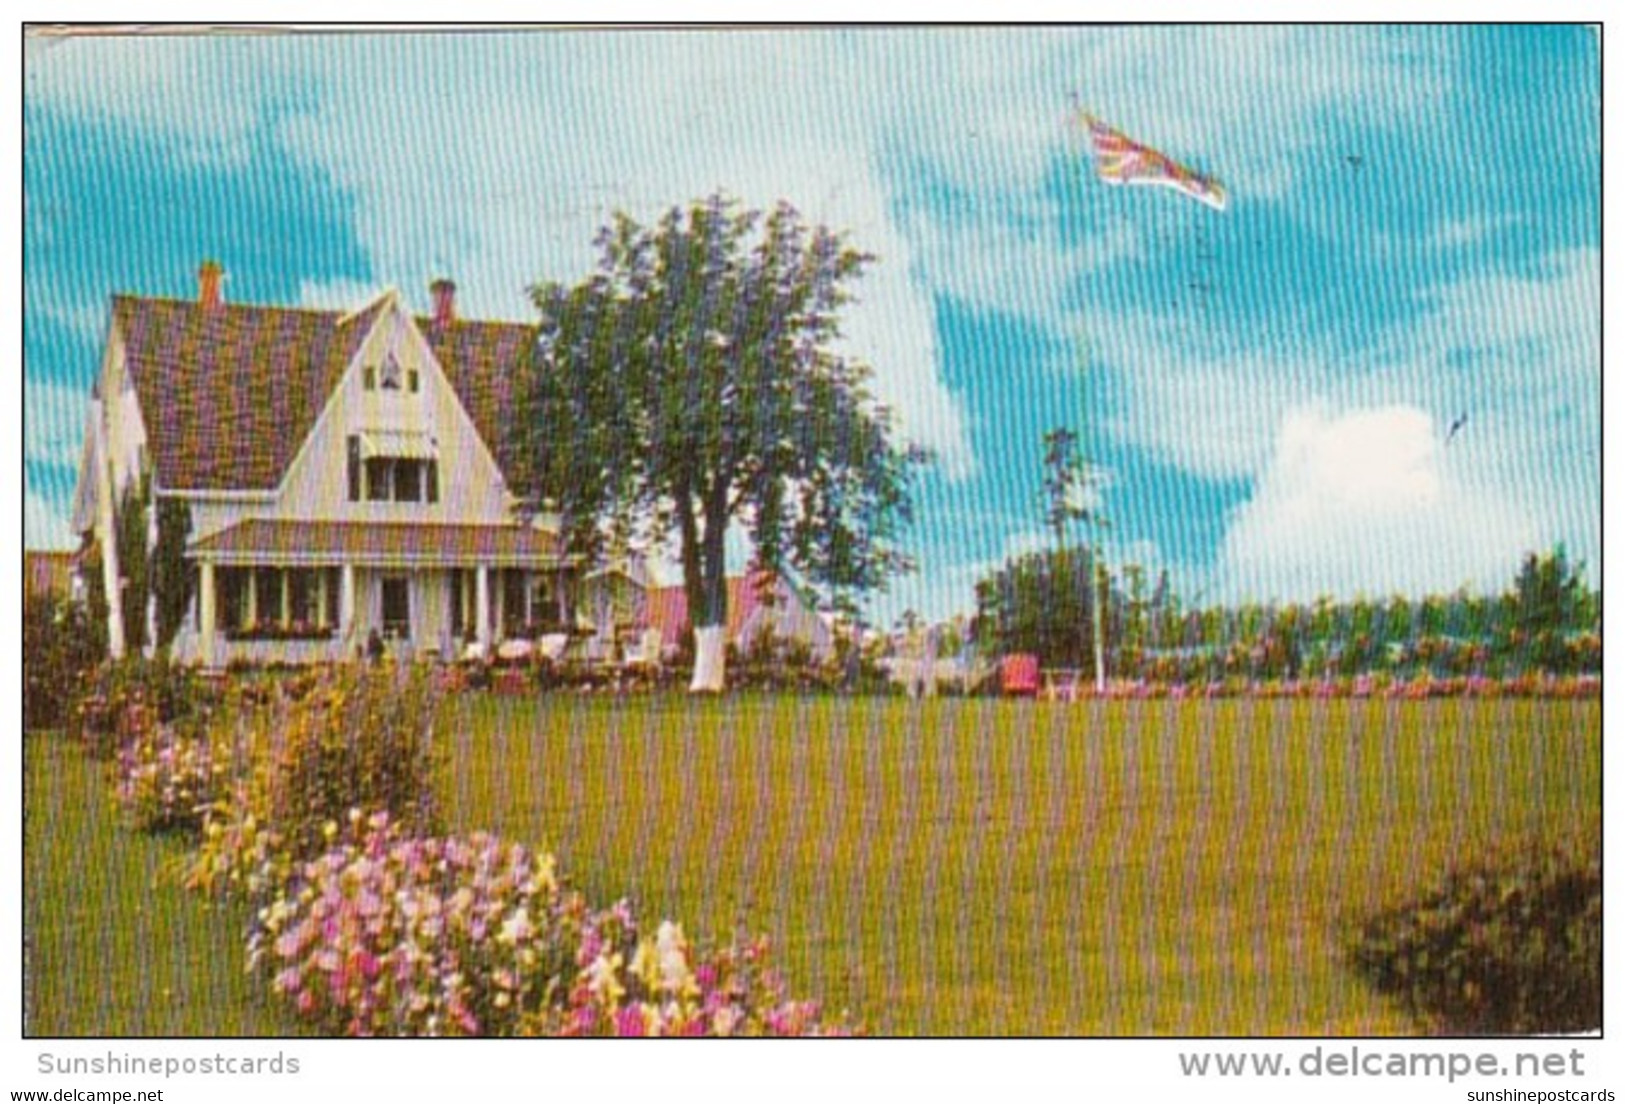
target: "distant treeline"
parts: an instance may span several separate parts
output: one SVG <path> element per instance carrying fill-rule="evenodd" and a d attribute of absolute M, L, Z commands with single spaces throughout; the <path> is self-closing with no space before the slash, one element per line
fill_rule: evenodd
<path fill-rule="evenodd" d="M 1547 554 L 1528 554 L 1507 590 L 1497 596 L 1460 591 L 1452 595 L 1296 603 L 1187 606 L 1173 590 L 1165 572 L 1150 586 L 1143 568 L 1131 563 L 1110 571 L 1082 546 L 1031 553 L 1011 561 L 978 584 L 978 616 L 973 632 L 982 651 L 1000 654 L 1034 652 L 1045 667 L 1088 668 L 1092 662 L 1092 603 L 1103 590 L 1109 592 L 1103 619 L 1108 667 L 1113 677 L 1188 682 L 1235 677 L 1290 679 L 1381 672 L 1406 675 L 1509 677 L 1525 673 L 1592 674 L 1601 671 L 1601 598 L 1560 546 Z"/>

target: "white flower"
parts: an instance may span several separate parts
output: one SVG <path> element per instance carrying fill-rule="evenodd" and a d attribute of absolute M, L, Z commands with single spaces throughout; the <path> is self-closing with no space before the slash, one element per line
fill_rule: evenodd
<path fill-rule="evenodd" d="M 665 991 L 678 996 L 692 996 L 698 994 L 698 987 L 689 968 L 686 941 L 680 926 L 668 920 L 661 923 L 656 935 L 656 950 L 660 987 Z"/>
<path fill-rule="evenodd" d="M 535 931 L 528 915 L 528 908 L 521 906 L 502 924 L 498 937 L 500 942 L 512 946 L 529 939 Z"/>

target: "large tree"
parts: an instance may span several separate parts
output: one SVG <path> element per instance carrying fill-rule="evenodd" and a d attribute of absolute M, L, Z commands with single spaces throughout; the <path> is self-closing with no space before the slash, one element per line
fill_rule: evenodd
<path fill-rule="evenodd" d="M 542 319 L 536 352 L 519 390 L 518 467 L 531 495 L 560 511 L 571 548 L 594 553 L 609 538 L 677 536 L 697 654 L 692 690 L 721 690 L 724 680 L 726 532 L 735 524 L 749 534 L 760 569 L 791 573 L 837 600 L 883 586 L 890 574 L 911 567 L 895 540 L 912 516 L 910 477 L 925 453 L 899 441 L 892 413 L 869 393 L 870 368 L 838 350 L 838 314 L 871 258 L 823 226 L 809 228 L 788 203 L 760 213 L 715 195 L 669 211 L 652 228 L 619 213 L 598 235 L 598 269 L 577 285 L 542 284 L 530 291 Z"/>
<path fill-rule="evenodd" d="M 976 583 L 978 635 L 1000 653 L 1033 653 L 1044 666 L 1088 670 L 1096 653 L 1094 626 L 1103 622 L 1096 608 L 1102 596 L 1121 609 L 1123 594 L 1099 585 L 1101 566 L 1092 549 L 1073 544 L 1065 548 L 1034 551 L 1012 559 Z"/>
<path fill-rule="evenodd" d="M 1526 554 L 1510 591 L 1503 597 L 1511 653 L 1522 665 L 1550 671 L 1567 670 L 1572 664 L 1567 644 L 1569 634 L 1600 628 L 1599 608 L 1585 584 L 1582 564 L 1572 563 L 1563 544 L 1543 555 Z"/>

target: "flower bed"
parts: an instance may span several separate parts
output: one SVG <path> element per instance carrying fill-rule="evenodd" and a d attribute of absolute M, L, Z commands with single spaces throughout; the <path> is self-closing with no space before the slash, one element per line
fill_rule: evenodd
<path fill-rule="evenodd" d="M 1512 697 L 1546 699 L 1584 699 L 1601 697 L 1601 676 L 1533 674 L 1497 679 L 1477 675 L 1436 678 L 1424 676 L 1406 680 L 1368 674 L 1355 676 L 1308 680 L 1251 680 L 1238 677 L 1202 683 L 1167 683 L 1154 680 L 1110 680 L 1101 694 L 1088 679 L 1079 681 L 1067 695 L 1068 701 L 1101 698 L 1116 700 L 1187 699 L 1373 699 L 1424 700 L 1434 698 L 1481 698 Z"/>
<path fill-rule="evenodd" d="M 766 944 L 755 942 L 696 953 L 677 924 L 663 921 L 652 936 L 643 935 L 627 902 L 597 911 L 559 880 L 552 857 L 481 832 L 465 837 L 412 837 L 380 813 L 364 818 L 357 811 L 344 831 L 329 826 L 336 845 L 323 856 L 299 866 L 259 914 L 249 941 L 249 965 L 298 1016 L 329 1032 L 363 1036 L 516 1035 L 803 1035 L 847 1032 L 842 1022 L 825 1020 L 816 1004 L 785 1000 L 779 979 L 766 967 Z"/>
<path fill-rule="evenodd" d="M 169 725 L 146 728 L 122 746 L 118 755 L 117 799 L 136 829 L 149 831 L 194 830 L 201 826 L 207 812 L 222 797 L 229 779 L 231 758 L 228 748 L 222 755 L 209 738 L 185 735 Z"/>
<path fill-rule="evenodd" d="M 222 708 L 185 726 L 158 725 L 138 703 L 124 712 L 137 729 L 121 751 L 118 795 L 137 829 L 198 831 L 199 843 L 184 881 L 193 890 L 246 899 L 257 917 L 248 937 L 249 968 L 293 1014 L 325 1033 L 353 1035 L 804 1035 L 849 1033 L 845 1020 L 825 1017 L 815 1003 L 788 1000 L 760 939 L 696 949 L 670 920 L 645 935 L 627 902 L 596 910 L 558 877 L 552 856 L 487 834 L 442 835 L 434 802 L 440 760 L 423 718 L 436 715 L 427 671 L 323 671 L 299 697 L 279 695 L 269 704 L 232 691 Z"/>

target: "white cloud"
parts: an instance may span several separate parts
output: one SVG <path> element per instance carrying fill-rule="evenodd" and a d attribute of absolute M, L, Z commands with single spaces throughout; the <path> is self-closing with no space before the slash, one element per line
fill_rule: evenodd
<path fill-rule="evenodd" d="M 1269 461 L 1274 428 L 1286 411 L 1323 398 L 1337 385 L 1331 369 L 1317 360 L 1315 349 L 1276 350 L 1259 341 L 1243 351 L 1222 348 L 1198 319 L 1140 311 L 1118 311 L 1089 330 L 1087 346 L 1090 364 L 1101 364 L 1119 380 L 1124 400 L 1107 422 L 1107 430 L 1121 440 L 1149 450 L 1165 463 L 1207 479 L 1238 480 L 1256 477 Z"/>
<path fill-rule="evenodd" d="M 1540 548 L 1561 540 L 1576 557 L 1598 564 L 1601 548 L 1602 349 L 1600 252 L 1594 248 L 1553 253 L 1535 273 L 1477 275 L 1439 290 L 1411 340 L 1429 355 L 1412 373 L 1431 408 L 1451 417 L 1464 412 L 1469 419 L 1450 450 L 1472 464 L 1477 478 L 1518 504 L 1533 524 Z"/>
<path fill-rule="evenodd" d="M 382 289 L 376 283 L 345 278 L 323 281 L 302 280 L 300 284 L 298 298 L 300 306 L 312 309 L 350 311 L 364 306 L 377 297 Z"/>
<path fill-rule="evenodd" d="M 1498 232 L 1516 225 L 1518 220 L 1511 216 L 1488 217 L 1475 215 L 1467 217 L 1447 219 L 1441 222 L 1428 236 L 1425 243 L 1430 248 L 1440 250 L 1456 249 L 1477 244 L 1489 238 Z"/>
<path fill-rule="evenodd" d="M 1349 515 L 1372 523 L 1324 545 L 1325 585 L 1359 586 L 1359 564 L 1368 564 L 1366 588 L 1380 590 L 1406 578 L 1450 588 L 1515 569 L 1515 555 L 1563 542 L 1578 559 L 1599 562 L 1601 525 L 1600 468 L 1601 429 L 1600 258 L 1595 248 L 1557 252 L 1530 272 L 1474 274 L 1425 293 L 1426 311 L 1373 335 L 1370 347 L 1351 354 L 1304 342 L 1287 329 L 1278 348 L 1268 332 L 1234 351 L 1191 319 L 1124 311 L 1090 334 L 1090 347 L 1114 372 L 1122 397 L 1107 427 L 1116 437 L 1198 477 L 1250 483 L 1249 504 L 1231 519 L 1220 570 L 1225 586 L 1268 586 L 1265 564 L 1282 569 L 1282 587 L 1319 587 L 1311 561 L 1315 533 L 1345 531 L 1316 504 L 1354 493 L 1356 474 L 1325 473 L 1326 495 L 1317 499 L 1319 483 L 1292 482 L 1287 465 L 1305 467 L 1335 448 L 1357 451 L 1382 435 L 1362 417 L 1370 411 L 1404 409 L 1427 421 L 1437 442 L 1462 413 L 1468 422 L 1438 461 L 1412 455 L 1403 470 L 1420 480 L 1447 458 L 1454 474 L 1439 483 L 1435 512 L 1386 523 L 1362 506 Z M 1382 423 L 1397 446 L 1418 441 L 1414 423 Z M 1365 464 L 1385 488 L 1402 484 L 1397 468 Z M 1315 525 L 1289 525 L 1293 511 L 1311 511 Z M 1273 538 L 1283 543 L 1273 555 L 1264 546 Z"/>
<path fill-rule="evenodd" d="M 1472 276 L 1437 290 L 1430 296 L 1432 308 L 1412 333 L 1411 343 L 1444 355 L 1466 353 L 1482 358 L 1495 373 L 1497 383 L 1526 383 L 1542 388 L 1597 380 L 1600 367 L 1601 259 L 1597 248 L 1558 251 L 1546 257 L 1537 271 L 1525 274 L 1492 273 Z"/>
<path fill-rule="evenodd" d="M 103 302 L 65 302 L 42 289 L 36 289 L 28 295 L 30 309 L 66 328 L 78 337 L 99 347 L 105 338 L 108 321 L 108 306 Z"/>
<path fill-rule="evenodd" d="M 29 41 L 24 60 L 25 93 L 29 104 L 94 120 L 131 126 L 148 137 L 167 141 L 184 157 L 205 162 L 236 164 L 246 159 L 252 135 L 268 102 L 283 92 L 298 50 L 267 36 L 215 34 L 140 36 L 83 34 Z"/>
<path fill-rule="evenodd" d="M 24 409 L 27 427 L 24 437 L 24 455 L 27 462 L 73 468 L 78 465 L 83 445 L 90 395 L 88 387 L 83 390 L 24 376 Z"/>
<path fill-rule="evenodd" d="M 73 549 L 78 547 L 79 543 L 71 532 L 65 510 L 29 488 L 25 490 L 23 546 L 29 549 Z"/>
<path fill-rule="evenodd" d="M 917 269 L 930 289 L 982 309 L 990 309 L 1053 327 L 1066 317 L 1071 290 L 1082 277 L 1143 253 L 1144 243 L 1138 228 L 1120 221 L 1094 237 L 1088 249 L 1071 248 L 1061 242 L 1063 214 L 1051 209 L 1034 222 L 1019 224 L 994 218 L 949 224 L 915 210 L 901 220 L 902 231 L 914 247 Z"/>
<path fill-rule="evenodd" d="M 1524 510 L 1501 489 L 1479 484 L 1460 451 L 1445 449 L 1439 427 L 1428 413 L 1409 406 L 1388 406 L 1333 415 L 1313 408 L 1291 411 L 1280 423 L 1273 457 L 1248 501 L 1235 512 L 1225 536 L 1214 583 L 1222 596 L 1308 600 L 1324 594 L 1444 593 L 1467 584 L 1488 590 L 1504 585 L 1539 535 Z"/>

